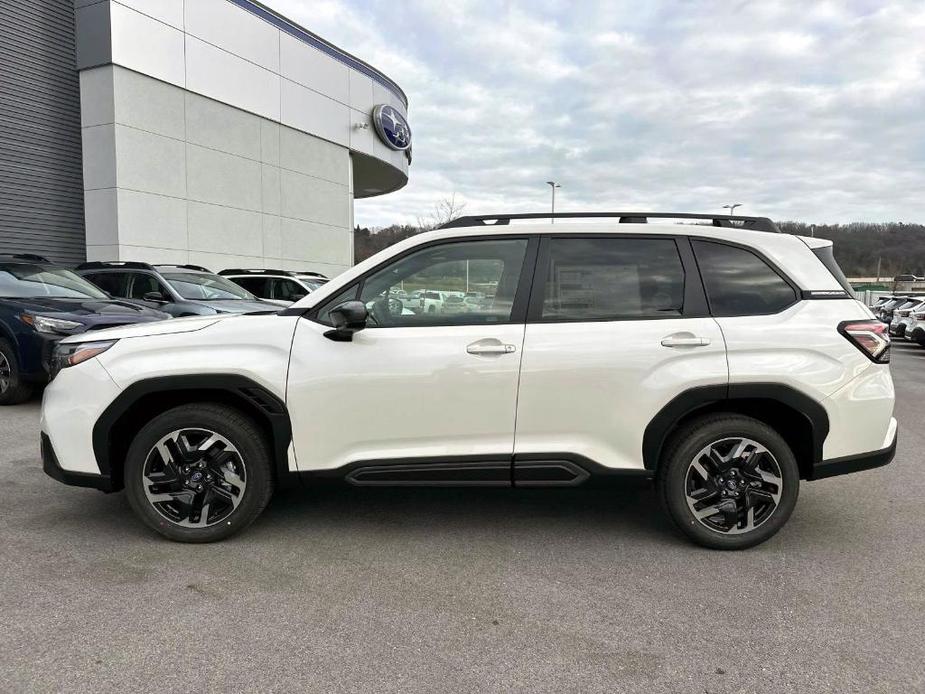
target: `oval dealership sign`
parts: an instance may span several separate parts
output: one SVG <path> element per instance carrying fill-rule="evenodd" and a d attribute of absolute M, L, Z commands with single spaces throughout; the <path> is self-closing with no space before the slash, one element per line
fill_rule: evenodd
<path fill-rule="evenodd" d="M 372 117 L 377 134 L 386 146 L 396 151 L 408 151 L 411 145 L 411 131 L 405 118 L 399 111 L 390 105 L 381 104 L 374 107 Z"/>

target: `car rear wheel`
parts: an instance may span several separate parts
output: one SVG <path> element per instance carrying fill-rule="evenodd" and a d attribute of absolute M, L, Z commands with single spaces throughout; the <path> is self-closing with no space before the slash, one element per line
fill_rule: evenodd
<path fill-rule="evenodd" d="M 795 507 L 799 488 L 799 470 L 792 452 L 780 435 L 765 423 L 742 415 L 720 414 L 701 418 L 686 425 L 673 436 L 658 471 L 659 494 L 664 508 L 677 527 L 694 542 L 715 549 L 744 549 L 762 543 L 777 533 L 786 522 Z"/>
<path fill-rule="evenodd" d="M 11 345 L 6 340 L 0 340 L 0 406 L 19 404 L 29 399 L 33 390 L 32 385 L 22 380 L 16 355 Z"/>
<path fill-rule="evenodd" d="M 158 416 L 142 429 L 131 444 L 125 464 L 125 485 L 129 501 L 136 514 L 150 527 L 171 540 L 186 542 L 211 542 L 226 538 L 251 524 L 267 505 L 272 494 L 273 484 L 270 462 L 270 450 L 263 434 L 254 422 L 237 410 L 219 404 L 203 403 L 180 406 Z"/>

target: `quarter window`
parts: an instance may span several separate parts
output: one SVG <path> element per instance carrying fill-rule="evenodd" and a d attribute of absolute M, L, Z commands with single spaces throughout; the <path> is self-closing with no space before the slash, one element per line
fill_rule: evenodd
<path fill-rule="evenodd" d="M 693 246 L 704 283 L 711 311 L 714 316 L 766 315 L 778 312 L 797 301 L 796 292 L 786 280 L 757 255 L 746 249 L 708 241 L 693 241 Z"/>
<path fill-rule="evenodd" d="M 684 270 L 675 241 L 671 239 L 609 238 L 553 238 L 550 243 L 550 259 L 546 275 L 541 319 L 549 321 L 588 321 L 659 318 L 682 315 L 684 287 Z"/>

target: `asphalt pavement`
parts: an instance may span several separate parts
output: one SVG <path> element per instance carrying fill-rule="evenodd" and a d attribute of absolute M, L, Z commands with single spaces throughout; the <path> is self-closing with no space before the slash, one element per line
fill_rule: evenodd
<path fill-rule="evenodd" d="M 38 453 L 39 402 L 0 410 L 0 692 L 74 691 L 537 692 L 922 692 L 925 684 L 925 348 L 898 343 L 893 360 L 900 434 L 897 461 L 885 468 L 803 485 L 796 510 L 787 526 L 772 540 L 747 552 L 721 553 L 692 546 L 675 533 L 659 510 L 651 487 L 639 482 L 616 489 L 482 490 L 329 489 L 279 495 L 250 530 L 224 543 L 204 546 L 174 544 L 156 537 L 134 518 L 124 497 L 63 486 L 42 474 Z"/>

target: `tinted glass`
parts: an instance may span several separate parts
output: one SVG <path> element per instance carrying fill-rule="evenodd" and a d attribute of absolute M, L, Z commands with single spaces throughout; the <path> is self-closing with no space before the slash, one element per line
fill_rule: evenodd
<path fill-rule="evenodd" d="M 117 297 L 127 297 L 127 291 L 126 293 L 128 274 L 121 272 L 109 272 L 105 273 L 97 273 L 82 275 L 88 280 L 98 287 L 112 296 Z"/>
<path fill-rule="evenodd" d="M 723 244 L 701 241 L 692 241 L 713 316 L 761 315 L 775 313 L 785 308 L 797 300 L 796 291 L 763 260 L 748 250 Z"/>
<path fill-rule="evenodd" d="M 456 242 L 425 248 L 388 265 L 364 280 L 360 298 L 370 311 L 369 327 L 390 327 L 503 323 L 511 320 L 515 294 L 523 266 L 527 243 L 524 238 L 498 240 Z M 475 305 L 463 301 L 466 292 L 480 292 L 484 299 Z M 423 292 L 413 299 L 413 291 Z"/>
<path fill-rule="evenodd" d="M 81 298 L 106 299 L 107 295 L 100 289 L 86 279 L 69 270 L 22 263 L 12 263 L 8 264 L 0 264 L 0 297 L 15 298 L 36 297 Z"/>
<path fill-rule="evenodd" d="M 224 277 L 204 273 L 182 272 L 165 273 L 161 275 L 182 298 L 192 300 L 253 300 L 255 297 L 243 288 Z"/>
<path fill-rule="evenodd" d="M 550 261 L 545 284 L 542 316 L 543 320 L 560 320 L 583 321 L 656 318 L 670 316 L 680 316 L 683 308 L 684 270 L 674 239 L 588 238 L 556 238 L 550 242 Z"/>
<path fill-rule="evenodd" d="M 160 293 L 165 300 L 170 298 L 168 292 L 163 288 L 155 277 L 151 275 L 143 273 L 133 273 L 130 291 L 130 298 L 142 300 L 146 294 L 154 292 Z"/>
<path fill-rule="evenodd" d="M 293 280 L 284 278 L 273 278 L 268 280 L 270 287 L 270 298 L 294 302 L 302 298 L 307 295 L 309 291 Z"/>
<path fill-rule="evenodd" d="M 269 294 L 267 286 L 268 282 L 267 278 L 261 277 L 235 277 L 229 279 L 256 296 L 263 298 L 268 298 Z"/>

